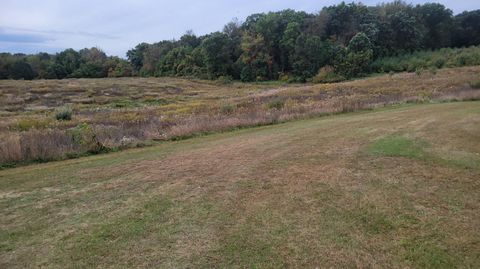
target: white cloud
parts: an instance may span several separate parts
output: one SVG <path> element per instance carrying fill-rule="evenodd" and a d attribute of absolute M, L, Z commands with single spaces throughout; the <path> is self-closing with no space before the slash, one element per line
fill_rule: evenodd
<path fill-rule="evenodd" d="M 268 0 L 209 0 L 197 1 L 191 0 L 161 1 L 145 0 L 122 0 L 112 1 L 74 0 L 70 1 L 52 0 L 35 1 L 31 0 L 2 0 L 2 16 L 0 16 L 0 27 L 14 33 L 39 34 L 49 40 L 38 45 L 37 51 L 46 48 L 52 50 L 56 48 L 71 48 L 80 49 L 86 47 L 98 46 L 110 54 L 124 56 L 126 51 L 141 42 L 154 42 L 165 39 L 179 38 L 186 30 L 192 29 L 196 34 L 204 34 L 221 29 L 226 22 L 235 17 L 242 19 L 253 13 L 273 11 L 289 8 L 314 12 L 326 6 L 338 3 L 340 0 L 315 1 L 309 0 L 286 0 L 282 1 Z M 464 0 L 460 1 L 444 0 L 439 1 L 457 13 L 465 9 L 471 10 L 480 8 L 480 2 L 476 0 Z M 12 50 L 12 44 L 6 44 L 0 41 L 0 51 Z M 381 1 L 371 0 L 361 1 L 369 5 L 374 5 Z M 35 47 L 31 46 L 28 52 L 36 52 Z M 428 1 L 413 0 L 414 4 Z"/>

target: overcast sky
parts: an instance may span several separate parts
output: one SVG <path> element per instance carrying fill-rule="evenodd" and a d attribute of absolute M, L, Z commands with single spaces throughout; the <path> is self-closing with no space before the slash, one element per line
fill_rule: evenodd
<path fill-rule="evenodd" d="M 42 51 L 54 53 L 67 48 L 81 49 L 87 47 L 99 47 L 108 54 L 124 57 L 127 50 L 142 42 L 155 42 L 166 39 L 177 39 L 188 30 L 193 30 L 197 35 L 201 35 L 222 29 L 223 25 L 235 18 L 242 21 L 249 15 L 254 13 L 283 10 L 288 8 L 310 12 L 317 12 L 324 6 L 338 4 L 341 0 L 325 0 L 321 1 L 309 0 L 203 0 L 117 0 L 113 1 L 87 0 L 2 0 L 0 4 L 0 52 L 13 52 L 36 53 Z M 411 3 L 439 2 L 453 10 L 455 14 L 467 10 L 480 9 L 480 0 L 448 0 L 432 1 L 412 0 Z M 366 0 L 361 2 L 367 5 L 376 5 L 382 0 Z"/>

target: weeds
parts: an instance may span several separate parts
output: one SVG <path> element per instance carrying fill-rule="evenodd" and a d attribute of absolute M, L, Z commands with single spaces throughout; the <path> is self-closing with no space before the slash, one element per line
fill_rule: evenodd
<path fill-rule="evenodd" d="M 329 66 L 324 66 L 326 67 L 321 68 L 318 73 L 312 80 L 315 83 L 333 83 L 343 81 L 346 79 L 344 77 L 335 73 L 333 68 Z"/>
<path fill-rule="evenodd" d="M 9 120 L 0 123 L 0 164 L 7 164 L 34 161 L 43 161 L 67 158 L 131 147 L 137 147 L 152 141 L 180 139 L 191 137 L 196 135 L 271 124 L 304 118 L 369 109 L 395 104 L 407 103 L 476 100 L 480 99 L 480 93 L 477 89 L 464 88 L 466 81 L 473 81 L 472 88 L 476 88 L 476 67 L 458 70 L 439 70 L 437 76 L 426 79 L 427 74 L 420 76 L 409 74 L 397 74 L 390 76 L 379 76 L 335 84 L 309 85 L 299 87 L 295 85 L 283 86 L 257 83 L 253 84 L 234 84 L 223 87 L 210 83 L 185 85 L 181 87 L 171 86 L 173 78 L 168 80 L 169 86 L 163 86 L 159 89 L 165 92 L 163 96 L 157 93 L 149 92 L 142 95 L 131 92 L 133 100 L 126 101 L 121 90 L 112 91 L 112 86 L 105 85 L 98 91 L 116 96 L 106 100 L 105 105 L 82 105 L 77 103 L 75 117 L 70 106 L 61 106 L 55 112 L 66 111 L 66 117 L 62 116 L 56 121 L 48 117 L 49 113 L 15 112 L 20 116 L 10 120 L 8 112 L 4 118 Z M 152 100 L 152 105 L 137 107 L 135 99 L 144 104 L 148 100 Z M 133 87 L 130 82 L 144 79 L 130 79 L 122 82 Z M 119 109 L 112 109 L 119 102 L 127 105 Z M 98 94 L 88 86 L 86 92 L 91 95 Z M 13 98 L 9 94 L 3 94 L 7 101 Z M 51 99 L 40 100 L 45 103 Z M 105 83 L 102 79 L 96 83 Z M 447 76 L 449 83 L 444 83 Z M 187 83 L 182 80 L 176 83 Z"/>
<path fill-rule="evenodd" d="M 72 119 L 73 112 L 72 108 L 68 106 L 64 106 L 64 107 L 57 108 L 55 111 L 55 116 L 56 120 L 63 120 L 68 121 Z"/>
<path fill-rule="evenodd" d="M 40 129 L 46 128 L 50 122 L 47 120 L 32 118 L 22 118 L 17 121 L 13 126 L 11 126 L 13 130 L 20 131 L 25 131 L 29 130 L 33 128 Z"/>

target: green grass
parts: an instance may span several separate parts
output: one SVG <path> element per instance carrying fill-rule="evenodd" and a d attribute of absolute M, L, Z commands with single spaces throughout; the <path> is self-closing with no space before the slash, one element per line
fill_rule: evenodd
<path fill-rule="evenodd" d="M 49 268 L 297 268 L 331 267 L 335 268 L 366 267 L 397 268 L 476 268 L 480 266 L 479 232 L 480 187 L 477 183 L 480 175 L 480 166 L 450 165 L 467 158 L 472 162 L 478 162 L 480 151 L 480 102 L 449 103 L 400 106 L 291 122 L 214 134 L 185 140 L 164 142 L 151 147 L 133 149 L 71 160 L 25 166 L 0 171 L 0 268 L 44 267 Z"/>
<path fill-rule="evenodd" d="M 437 243 L 433 242 L 425 241 L 421 239 L 411 241 L 401 242 L 406 251 L 405 258 L 408 261 L 414 266 L 420 268 L 429 268 L 433 269 L 440 268 L 455 268 L 459 261 L 458 257 L 453 257 L 445 250 L 439 247 Z"/>
<path fill-rule="evenodd" d="M 101 258 L 107 255 L 113 257 L 118 254 L 123 249 L 128 248 L 132 241 L 140 239 L 148 234 L 155 225 L 161 225 L 168 222 L 169 210 L 174 204 L 166 198 L 162 199 L 154 199 L 150 200 L 145 204 L 124 216 L 119 217 L 110 223 L 104 223 L 95 228 L 90 232 L 82 233 L 72 237 L 67 237 L 65 241 L 72 241 L 74 242 L 70 247 L 59 244 L 60 249 L 65 249 L 69 255 L 68 259 L 73 262 L 78 266 L 83 266 L 90 267 L 103 262 Z M 171 224 L 170 229 L 164 229 L 161 233 L 171 233 L 175 227 Z"/>
<path fill-rule="evenodd" d="M 123 99 L 119 99 L 112 102 L 111 105 L 112 108 L 134 108 L 139 107 L 142 105 L 137 102 L 136 101 L 125 98 L 121 98 Z"/>
<path fill-rule="evenodd" d="M 418 159 L 426 156 L 423 149 L 424 143 L 400 136 L 387 136 L 374 141 L 369 145 L 368 149 L 369 153 L 376 155 L 392 157 L 401 157 L 414 158 Z"/>

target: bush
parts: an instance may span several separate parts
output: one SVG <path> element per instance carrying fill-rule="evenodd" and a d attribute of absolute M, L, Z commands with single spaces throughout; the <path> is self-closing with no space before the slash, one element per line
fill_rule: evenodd
<path fill-rule="evenodd" d="M 64 107 L 57 108 L 55 111 L 55 118 L 58 120 L 71 120 L 72 118 L 73 112 L 72 108 L 68 106 L 64 106 Z"/>
<path fill-rule="evenodd" d="M 223 85 L 231 84 L 233 82 L 233 78 L 230 76 L 219 76 L 216 80 L 216 84 Z"/>
<path fill-rule="evenodd" d="M 32 68 L 28 63 L 21 60 L 20 60 L 13 63 L 9 70 L 11 78 L 16 80 L 20 79 L 31 80 L 35 78 L 35 74 Z"/>
<path fill-rule="evenodd" d="M 445 59 L 441 58 L 438 58 L 434 60 L 433 63 L 434 67 L 431 68 L 442 68 L 444 67 L 446 62 Z"/>
<path fill-rule="evenodd" d="M 268 108 L 271 109 L 275 109 L 279 110 L 282 109 L 285 103 L 286 102 L 282 99 L 278 97 L 270 101 L 267 105 Z"/>
<path fill-rule="evenodd" d="M 232 114 L 234 112 L 235 108 L 233 105 L 229 104 L 225 104 L 220 107 L 220 112 L 223 114 L 227 114 L 225 115 Z"/>
<path fill-rule="evenodd" d="M 93 128 L 89 125 L 85 123 L 81 123 L 75 127 L 67 130 L 67 133 L 71 138 L 74 145 L 79 147 L 89 153 L 98 153 L 107 151 L 107 148 L 105 147 L 98 141 L 97 136 Z"/>
<path fill-rule="evenodd" d="M 480 79 L 477 79 L 477 80 L 470 82 L 470 86 L 475 89 L 480 89 Z"/>
<path fill-rule="evenodd" d="M 326 66 L 322 68 L 321 68 L 318 73 L 312 80 L 315 83 L 333 83 L 343 81 L 346 79 L 342 76 L 335 73 L 333 68 L 330 66 Z"/>
<path fill-rule="evenodd" d="M 278 79 L 279 81 L 286 82 L 291 82 L 292 80 L 292 79 L 289 75 L 289 74 L 284 73 L 280 73 Z"/>

